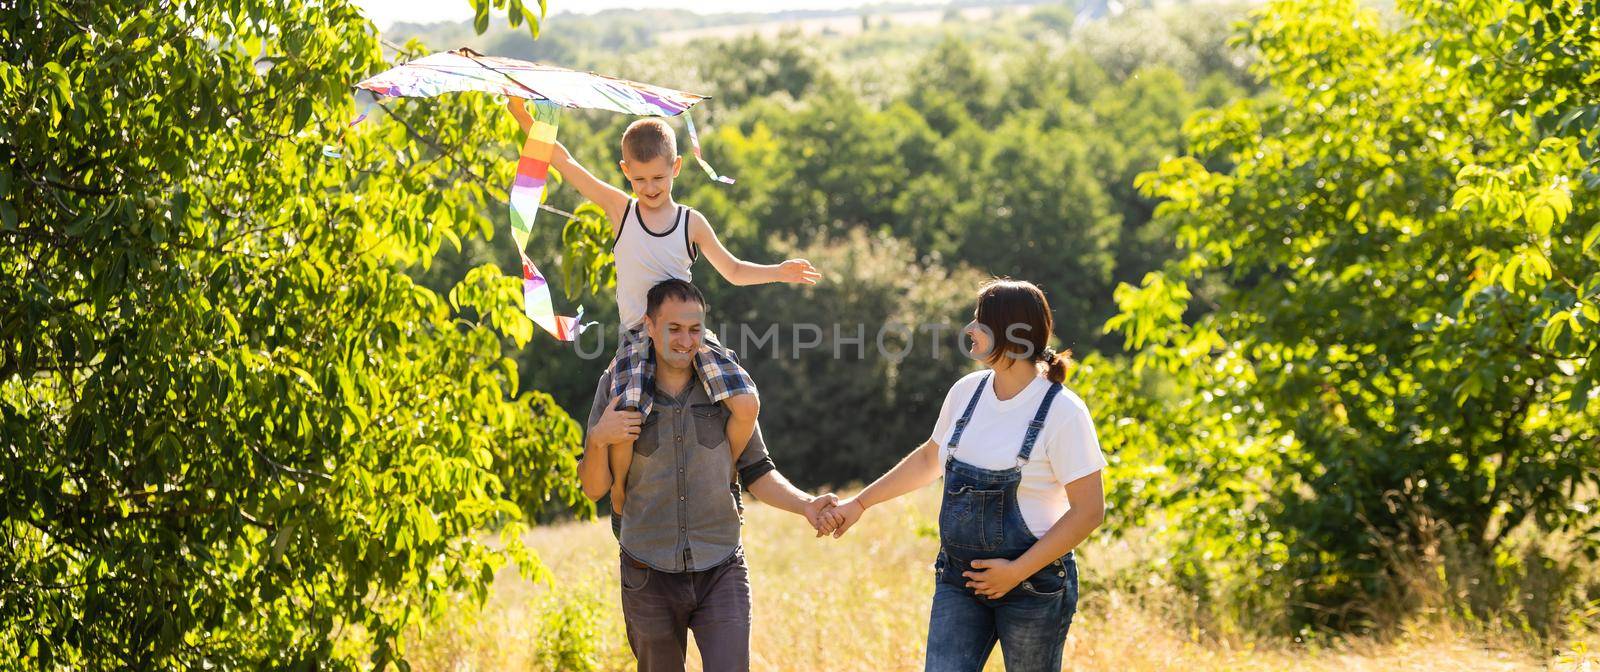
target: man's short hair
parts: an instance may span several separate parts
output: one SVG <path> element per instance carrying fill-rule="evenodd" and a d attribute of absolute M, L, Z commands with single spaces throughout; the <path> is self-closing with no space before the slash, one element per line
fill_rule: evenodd
<path fill-rule="evenodd" d="M 630 162 L 642 163 L 651 161 L 659 157 L 665 157 L 669 162 L 677 158 L 675 131 L 662 120 L 654 118 L 644 118 L 636 121 L 629 125 L 622 137 L 623 158 Z"/>
<path fill-rule="evenodd" d="M 659 307 L 667 300 L 674 300 L 699 303 L 703 311 L 707 306 L 706 300 L 700 290 L 690 282 L 678 279 L 669 279 L 653 286 L 647 293 L 646 315 L 653 319 L 658 313 Z"/>

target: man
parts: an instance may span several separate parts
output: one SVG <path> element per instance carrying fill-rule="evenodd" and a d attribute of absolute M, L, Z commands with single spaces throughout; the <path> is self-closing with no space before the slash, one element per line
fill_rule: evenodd
<path fill-rule="evenodd" d="M 608 494 L 612 485 L 608 446 L 633 441 L 633 458 L 624 484 L 628 494 L 620 516 L 612 519 L 620 541 L 622 604 L 628 640 L 641 672 L 684 670 L 688 631 L 693 630 L 706 672 L 748 670 L 751 602 L 748 572 L 740 542 L 741 511 L 734 471 L 750 493 L 768 505 L 804 516 L 819 535 L 831 531 L 839 519 L 824 512 L 838 502 L 831 493 L 814 498 L 796 489 L 774 468 L 758 426 L 735 466 L 726 433 L 727 408 L 711 401 L 698 377 L 706 301 L 694 284 L 670 279 L 654 286 L 647 294 L 645 326 L 652 342 L 648 356 L 654 360 L 653 390 L 653 402 L 649 417 L 619 407 L 619 399 L 613 398 L 610 371 L 598 381 L 579 473 L 583 492 L 594 501 Z"/>

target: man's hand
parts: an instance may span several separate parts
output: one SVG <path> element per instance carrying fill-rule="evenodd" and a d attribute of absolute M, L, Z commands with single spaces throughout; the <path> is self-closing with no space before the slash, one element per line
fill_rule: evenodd
<path fill-rule="evenodd" d="M 638 411 L 619 409 L 620 397 L 615 397 L 606 409 L 592 431 L 593 439 L 601 445 L 615 445 L 634 442 L 639 435 L 642 416 Z"/>
<path fill-rule="evenodd" d="M 856 498 L 852 498 L 831 509 L 831 513 L 838 517 L 839 522 L 832 532 L 833 538 L 839 538 L 860 519 L 865 510 L 865 506 Z"/>
<path fill-rule="evenodd" d="M 822 277 L 820 272 L 806 259 L 791 259 L 780 263 L 777 270 L 779 279 L 783 282 L 802 284 L 814 284 Z"/>
<path fill-rule="evenodd" d="M 816 531 L 816 536 L 819 538 L 834 531 L 841 519 L 832 511 L 839 501 L 833 493 L 826 493 L 811 499 L 804 508 L 803 514 Z"/>
<path fill-rule="evenodd" d="M 971 566 L 984 571 L 967 571 L 962 574 L 970 580 L 965 584 L 976 593 L 990 599 L 999 599 L 1028 577 L 1022 574 L 1020 566 L 1016 562 L 1003 559 L 980 559 L 972 561 Z"/>
<path fill-rule="evenodd" d="M 557 141 L 554 145 L 551 161 L 552 165 L 560 166 L 565 165 L 571 162 L 572 158 L 569 151 L 564 146 L 561 142 Z"/>

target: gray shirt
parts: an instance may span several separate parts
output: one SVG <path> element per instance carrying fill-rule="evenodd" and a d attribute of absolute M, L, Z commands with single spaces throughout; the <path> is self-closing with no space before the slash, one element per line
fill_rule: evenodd
<path fill-rule="evenodd" d="M 720 403 L 711 400 L 698 380 L 692 380 L 681 393 L 673 397 L 654 389 L 652 412 L 643 420 L 624 487 L 626 494 L 620 537 L 623 552 L 652 568 L 667 572 L 701 571 L 715 567 L 732 556 L 740 546 L 741 511 L 726 428 L 729 411 Z M 747 486 L 775 468 L 768 454 L 758 425 L 738 463 L 738 478 Z M 587 426 L 591 432 L 611 402 L 611 376 L 608 371 L 598 382 Z"/>

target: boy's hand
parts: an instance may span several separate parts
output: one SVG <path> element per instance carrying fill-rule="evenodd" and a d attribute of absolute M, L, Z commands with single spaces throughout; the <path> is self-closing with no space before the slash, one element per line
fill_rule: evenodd
<path fill-rule="evenodd" d="M 822 277 L 820 273 L 807 259 L 791 259 L 780 263 L 777 270 L 780 281 L 791 283 L 814 285 Z"/>
<path fill-rule="evenodd" d="M 524 133 L 528 132 L 533 123 L 532 116 L 526 111 L 524 99 L 512 96 L 507 98 L 507 108 L 516 120 Z"/>

